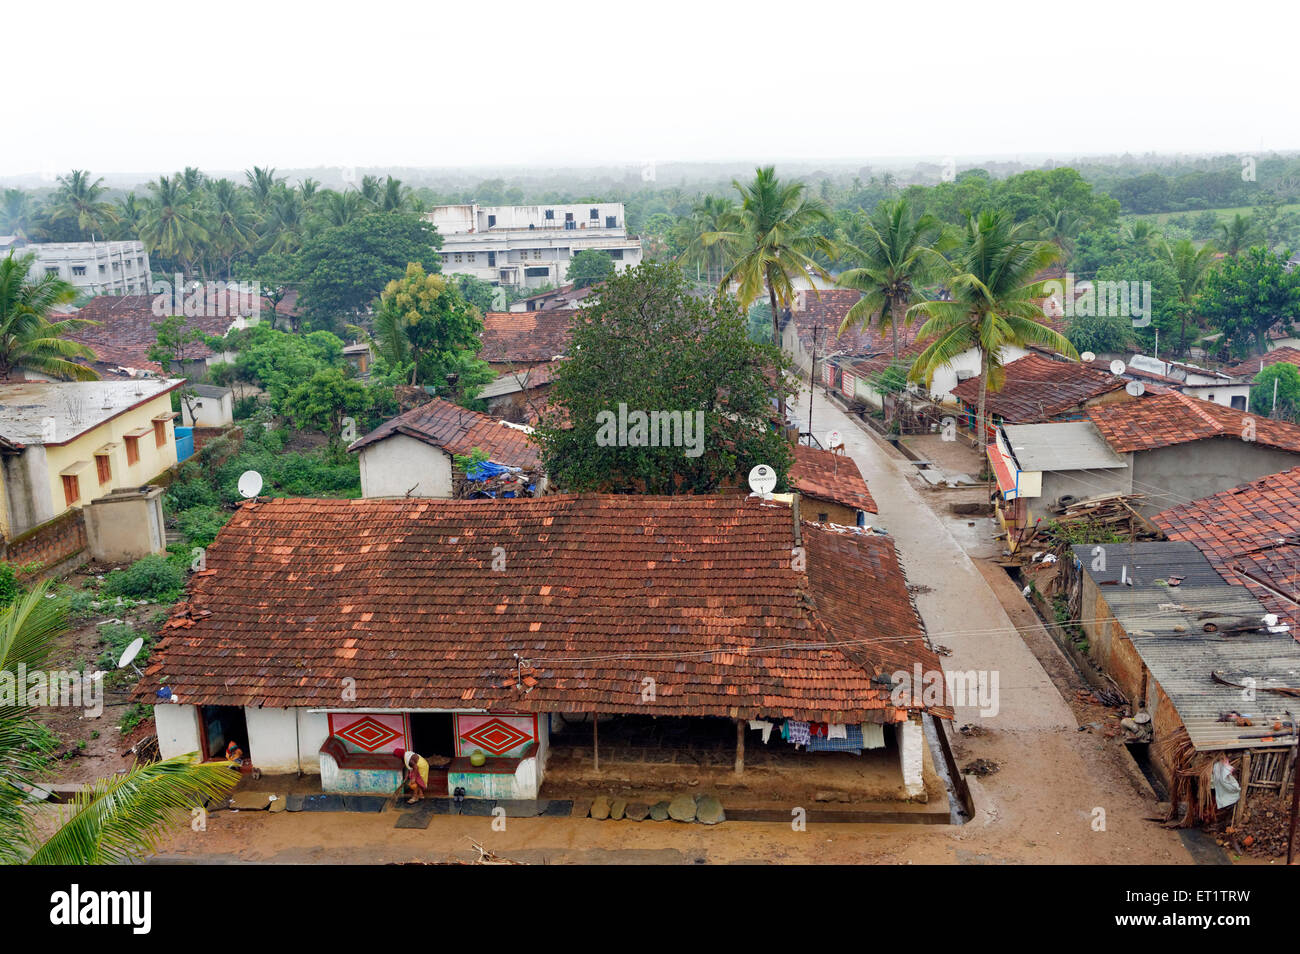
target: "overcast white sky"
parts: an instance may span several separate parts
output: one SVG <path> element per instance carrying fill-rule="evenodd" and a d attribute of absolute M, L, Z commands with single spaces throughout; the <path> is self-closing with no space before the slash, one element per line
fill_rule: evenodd
<path fill-rule="evenodd" d="M 236 1 L 217 4 L 19 2 L 6 5 L 0 54 L 15 102 L 0 149 L 0 175 L 90 169 L 98 173 L 204 168 L 394 166 L 806 158 L 1063 156 L 1120 152 L 1257 152 L 1300 148 L 1293 49 L 1299 16 L 1293 3 L 1010 2 L 770 3 L 723 0 L 525 0 L 287 4 Z"/>

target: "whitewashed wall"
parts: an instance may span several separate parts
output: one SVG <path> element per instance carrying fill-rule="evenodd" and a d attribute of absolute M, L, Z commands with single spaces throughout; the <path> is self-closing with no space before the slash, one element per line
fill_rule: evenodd
<path fill-rule="evenodd" d="M 165 759 L 200 751 L 200 741 L 199 726 L 196 707 L 184 704 L 160 703 L 154 707 L 154 714 L 156 730 L 161 758 Z"/>
<path fill-rule="evenodd" d="M 403 434 L 397 434 L 365 447 L 360 451 L 360 471 L 363 496 L 367 498 L 384 497 L 400 497 L 409 496 L 448 498 L 452 497 L 452 458 L 443 451 Z"/>

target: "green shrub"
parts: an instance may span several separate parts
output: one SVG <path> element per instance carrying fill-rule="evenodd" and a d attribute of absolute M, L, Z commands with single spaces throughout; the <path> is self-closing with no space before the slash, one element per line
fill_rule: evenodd
<path fill-rule="evenodd" d="M 219 496 L 207 481 L 201 478 L 201 474 L 195 479 L 188 479 L 183 482 L 174 483 L 165 495 L 165 503 L 169 511 L 174 512 L 186 511 L 196 507 L 216 507 L 219 502 Z"/>
<path fill-rule="evenodd" d="M 18 582 L 14 568 L 9 563 L 0 563 L 0 609 L 9 606 L 21 596 L 22 588 Z"/>
<path fill-rule="evenodd" d="M 157 600 L 174 603 L 182 594 L 185 583 L 184 569 L 160 555 L 149 555 L 127 568 L 113 571 L 106 577 L 103 595 L 110 598 L 118 597 L 136 600 Z"/>
<path fill-rule="evenodd" d="M 136 728 L 141 722 L 150 717 L 151 712 L 149 707 L 139 703 L 133 703 L 121 717 L 119 724 L 120 731 L 124 735 L 128 734 Z"/>
<path fill-rule="evenodd" d="M 126 647 L 137 638 L 144 637 L 145 643 L 135 660 L 136 665 L 141 665 L 148 657 L 152 642 L 152 636 L 146 632 L 139 631 L 124 623 L 103 623 L 98 628 L 99 639 L 103 648 L 97 660 L 97 666 L 101 669 L 109 671 L 116 669 Z"/>
<path fill-rule="evenodd" d="M 193 546 L 206 547 L 212 543 L 221 527 L 226 523 L 230 515 L 214 506 L 196 506 L 177 514 L 177 527 Z"/>

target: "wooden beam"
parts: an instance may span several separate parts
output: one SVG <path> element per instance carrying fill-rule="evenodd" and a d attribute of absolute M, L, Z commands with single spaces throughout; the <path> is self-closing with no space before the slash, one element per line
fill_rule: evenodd
<path fill-rule="evenodd" d="M 594 771 L 598 773 L 600 769 L 599 764 L 598 729 L 598 713 L 593 713 L 593 749 Z"/>
<path fill-rule="evenodd" d="M 1247 749 L 1242 756 L 1240 777 L 1239 779 L 1241 790 L 1240 798 L 1235 807 L 1232 824 L 1235 829 L 1248 818 L 1247 802 L 1251 773 L 1251 765 L 1252 759 L 1251 750 Z"/>
<path fill-rule="evenodd" d="M 736 722 L 736 750 L 734 771 L 737 775 L 743 773 L 744 767 L 745 735 L 746 724 L 744 720 L 737 719 Z"/>

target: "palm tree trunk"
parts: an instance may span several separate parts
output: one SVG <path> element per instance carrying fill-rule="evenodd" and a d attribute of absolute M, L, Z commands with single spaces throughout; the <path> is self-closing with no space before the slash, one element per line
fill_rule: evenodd
<path fill-rule="evenodd" d="M 988 380 L 988 360 L 987 353 L 981 348 L 980 355 L 981 368 L 980 373 L 980 385 L 976 425 L 979 437 L 979 441 L 982 453 L 986 452 L 987 442 L 987 429 L 985 425 L 986 399 Z"/>
<path fill-rule="evenodd" d="M 772 315 L 773 344 L 778 350 L 781 346 L 779 328 L 780 320 L 777 305 L 777 297 L 770 279 L 766 281 Z M 783 428 L 786 422 L 786 407 L 782 384 L 778 376 L 776 383 L 779 414 Z M 814 383 L 810 378 L 810 393 Z"/>

